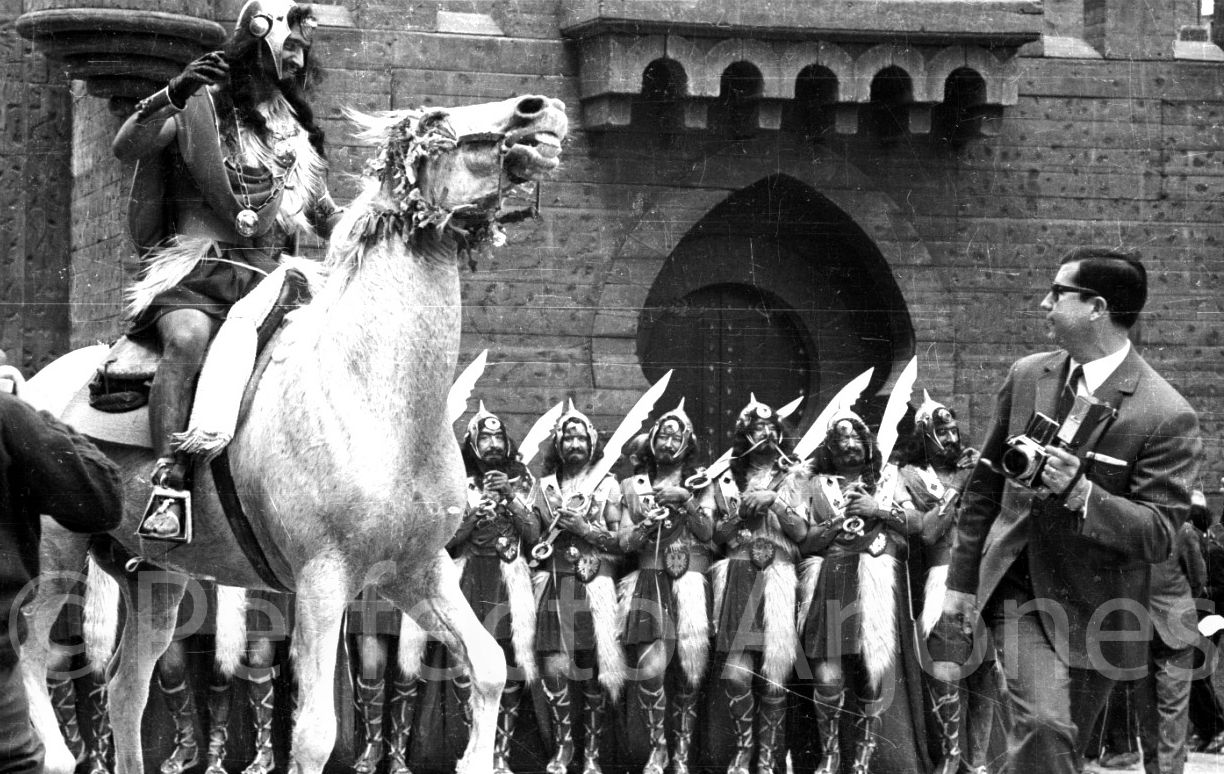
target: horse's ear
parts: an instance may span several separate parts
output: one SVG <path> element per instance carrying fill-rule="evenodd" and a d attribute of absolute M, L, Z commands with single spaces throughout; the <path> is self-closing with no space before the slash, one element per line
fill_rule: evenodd
<path fill-rule="evenodd" d="M 420 138 L 432 131 L 444 123 L 447 117 L 447 112 L 443 109 L 438 108 L 426 111 L 418 116 L 414 134 Z"/>

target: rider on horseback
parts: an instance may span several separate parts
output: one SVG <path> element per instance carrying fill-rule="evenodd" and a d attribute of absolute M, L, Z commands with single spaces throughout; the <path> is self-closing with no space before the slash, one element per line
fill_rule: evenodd
<path fill-rule="evenodd" d="M 242 8 L 234 31 L 221 51 L 210 52 L 192 62 L 164 88 L 141 102 L 116 135 L 112 149 L 121 160 L 139 162 L 131 193 L 129 228 L 142 257 L 141 277 L 129 293 L 130 339 L 162 348 L 149 399 L 152 442 L 158 459 L 150 479 L 156 491 L 139 529 L 142 536 L 157 539 L 185 539 L 192 461 L 177 446 L 174 435 L 186 430 L 196 380 L 210 342 L 232 306 L 278 266 L 281 255 L 294 253 L 298 235 L 309 232 L 326 239 L 339 214 L 327 190 L 323 131 L 317 125 L 305 94 L 318 73 L 309 56 L 315 22 L 309 7 L 286 0 L 249 0 Z"/>

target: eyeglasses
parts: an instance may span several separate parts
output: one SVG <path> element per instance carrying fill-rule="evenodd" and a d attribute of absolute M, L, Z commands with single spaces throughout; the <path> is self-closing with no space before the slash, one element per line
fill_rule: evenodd
<path fill-rule="evenodd" d="M 1063 293 L 1078 293 L 1096 297 L 1100 295 L 1097 291 L 1087 288 L 1073 285 L 1069 285 L 1057 283 L 1053 283 L 1050 287 L 1050 294 L 1055 302 L 1059 299 Z"/>

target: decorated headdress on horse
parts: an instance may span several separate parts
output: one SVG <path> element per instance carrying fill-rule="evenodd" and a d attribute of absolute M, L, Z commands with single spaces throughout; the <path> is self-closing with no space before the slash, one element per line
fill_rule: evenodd
<path fill-rule="evenodd" d="M 235 27 L 235 34 L 246 34 L 263 41 L 271 56 L 275 67 L 278 80 L 283 77 L 281 58 L 286 41 L 296 26 L 308 44 L 312 42 L 314 30 L 318 23 L 310 15 L 309 6 L 300 6 L 292 0 L 248 0 L 239 12 Z"/>
<path fill-rule="evenodd" d="M 488 411 L 481 400 L 478 405 L 478 411 L 469 421 L 464 441 L 474 452 L 478 452 L 477 446 L 477 438 L 481 432 L 500 433 L 508 448 L 511 443 L 507 430 L 498 416 Z"/>
<path fill-rule="evenodd" d="M 735 429 L 737 433 L 743 434 L 747 432 L 753 422 L 759 419 L 768 420 L 780 425 L 780 420 L 772 408 L 756 399 L 755 394 L 750 392 L 750 399 L 748 403 L 741 411 L 738 416 Z"/>
<path fill-rule="evenodd" d="M 682 458 L 685 452 L 690 448 L 694 434 L 694 425 L 684 409 L 685 398 L 681 398 L 679 404 L 673 409 L 663 414 L 650 430 L 647 444 L 652 450 L 656 438 L 663 425 L 669 421 L 673 421 L 679 424 L 682 437 L 681 443 L 676 452 L 677 458 Z"/>
<path fill-rule="evenodd" d="M 571 398 L 569 398 L 566 411 L 558 419 L 553 431 L 553 444 L 558 453 L 561 449 L 561 444 L 565 429 L 569 424 L 579 424 L 584 430 L 593 453 L 596 448 L 598 440 L 598 433 L 594 425 L 586 415 L 576 409 Z"/>

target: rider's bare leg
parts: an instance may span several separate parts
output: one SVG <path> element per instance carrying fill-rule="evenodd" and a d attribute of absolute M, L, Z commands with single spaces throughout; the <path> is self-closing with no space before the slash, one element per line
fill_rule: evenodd
<path fill-rule="evenodd" d="M 149 408 L 151 440 L 158 459 L 154 483 L 172 489 L 184 489 L 189 463 L 188 456 L 174 452 L 171 440 L 172 435 L 187 429 L 195 386 L 209 343 L 220 324 L 197 309 L 184 308 L 168 312 L 157 321 L 157 330 L 164 351 L 151 387 Z M 173 535 L 178 532 L 181 515 L 175 508 L 169 508 L 146 520 L 143 529 L 158 535 Z"/>

